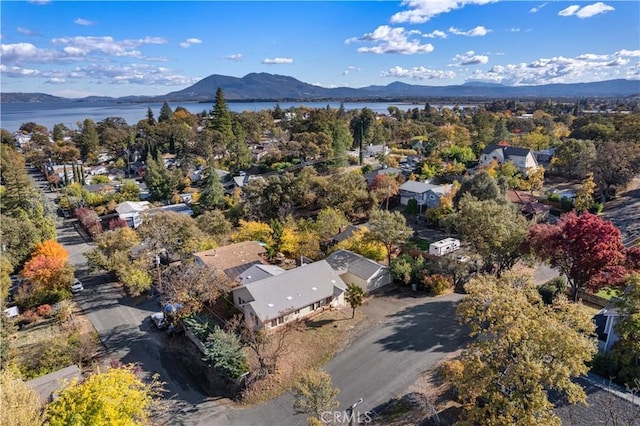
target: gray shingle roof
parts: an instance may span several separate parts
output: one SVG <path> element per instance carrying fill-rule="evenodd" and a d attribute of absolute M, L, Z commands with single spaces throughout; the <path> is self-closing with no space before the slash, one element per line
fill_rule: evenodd
<path fill-rule="evenodd" d="M 334 270 L 341 274 L 348 272 L 364 280 L 368 280 L 372 277 L 377 274 L 380 269 L 385 267 L 385 266 L 365 257 L 347 250 L 340 249 L 332 253 L 325 259 Z"/>
<path fill-rule="evenodd" d="M 278 275 L 287 271 L 277 266 L 260 264 L 255 264 L 237 276 L 237 280 L 243 285 L 270 277 Z"/>
<path fill-rule="evenodd" d="M 346 285 L 326 261 L 322 260 L 287 271 L 281 274 L 250 283 L 243 286 L 252 296 L 253 301 L 249 303 L 262 322 L 276 318 L 284 314 L 310 305 L 316 302 L 339 294 L 345 291 Z"/>

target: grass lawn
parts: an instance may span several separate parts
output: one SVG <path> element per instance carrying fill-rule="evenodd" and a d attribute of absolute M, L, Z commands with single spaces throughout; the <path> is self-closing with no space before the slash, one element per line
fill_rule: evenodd
<path fill-rule="evenodd" d="M 340 310 L 325 311 L 311 318 L 302 321 L 299 328 L 287 336 L 287 351 L 280 360 L 277 373 L 264 381 L 252 392 L 246 396 L 245 402 L 249 404 L 261 403 L 269 400 L 292 388 L 296 381 L 304 371 L 311 370 L 319 368 L 332 358 L 335 354 L 341 350 L 349 335 L 349 331 L 365 317 L 358 309 L 355 318 L 351 319 L 351 308 Z"/>
<path fill-rule="evenodd" d="M 56 317 L 46 318 L 41 318 L 19 330 L 17 329 L 9 336 L 10 348 L 10 362 L 16 365 L 25 380 L 35 378 L 74 364 L 87 364 L 93 359 L 97 352 L 99 343 L 96 332 L 92 325 L 80 310 L 76 308 L 73 317 L 65 322 L 60 322 Z"/>
<path fill-rule="evenodd" d="M 598 293 L 597 291 L 596 295 L 602 298 L 609 300 L 613 297 L 618 297 L 623 293 L 618 289 L 607 288 L 602 288 Z"/>

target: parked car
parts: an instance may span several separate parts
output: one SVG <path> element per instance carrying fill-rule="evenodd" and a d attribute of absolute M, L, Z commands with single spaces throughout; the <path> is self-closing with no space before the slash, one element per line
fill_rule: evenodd
<path fill-rule="evenodd" d="M 74 293 L 78 293 L 84 290 L 84 288 L 82 282 L 78 279 L 76 278 L 74 281 L 73 285 L 71 287 L 71 292 Z"/>
<path fill-rule="evenodd" d="M 168 325 L 163 312 L 156 312 L 150 316 L 151 320 L 156 327 L 161 330 L 166 328 L 167 326 Z"/>

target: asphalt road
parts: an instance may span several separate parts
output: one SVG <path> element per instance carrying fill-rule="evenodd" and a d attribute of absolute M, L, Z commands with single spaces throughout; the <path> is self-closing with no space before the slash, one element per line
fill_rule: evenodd
<path fill-rule="evenodd" d="M 206 368 L 197 355 L 195 357 L 184 348 L 185 339 L 175 339 L 158 330 L 152 324 L 148 316 L 160 309 L 157 298 L 143 298 L 135 299 L 127 296 L 118 284 L 109 280 L 106 274 L 91 275 L 89 271 L 84 253 L 93 247 L 75 227 L 75 220 L 65 219 L 58 228 L 58 241 L 70 252 L 70 262 L 76 269 L 76 275 L 83 283 L 85 290 L 73 296 L 95 328 L 104 347 L 105 365 L 114 362 L 137 364 L 147 375 L 158 374 L 166 389 L 165 398 L 171 401 L 170 408 L 174 410 L 183 410 L 211 399 L 208 395 L 215 395 L 215 390 L 203 389 L 209 384 L 203 379 L 202 368 Z"/>
<path fill-rule="evenodd" d="M 337 411 L 343 411 L 362 398 L 363 402 L 357 406 L 356 411 L 361 413 L 362 419 L 367 411 L 375 412 L 378 406 L 392 398 L 402 396 L 408 387 L 415 382 L 422 373 L 432 368 L 448 354 L 462 347 L 467 338 L 456 321 L 455 310 L 457 303 L 463 296 L 452 294 L 434 299 L 425 299 L 424 303 L 411 306 L 390 315 L 379 325 L 362 336 L 328 363 L 324 369 L 332 376 L 334 384 L 341 390 L 338 396 L 341 406 Z M 293 413 L 293 396 L 286 392 L 278 398 L 270 402 L 256 407 L 212 413 L 208 411 L 209 404 L 204 404 L 179 422 L 184 425 L 258 425 L 306 425 L 306 415 Z"/>

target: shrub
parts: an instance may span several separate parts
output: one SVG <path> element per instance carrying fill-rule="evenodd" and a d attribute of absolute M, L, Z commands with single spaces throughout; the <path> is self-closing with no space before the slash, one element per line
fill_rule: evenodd
<path fill-rule="evenodd" d="M 36 311 L 31 309 L 24 312 L 23 313 L 21 318 L 20 323 L 26 325 L 31 324 L 35 322 L 39 319 L 39 317 Z"/>
<path fill-rule="evenodd" d="M 408 214 L 417 214 L 418 212 L 418 207 L 417 200 L 413 199 L 409 199 L 407 203 L 406 212 Z"/>
<path fill-rule="evenodd" d="M 567 284 L 566 282 L 566 278 L 562 276 L 559 276 L 550 280 L 538 287 L 538 291 L 542 299 L 545 304 L 551 304 L 558 294 L 563 293 L 566 289 Z"/>
<path fill-rule="evenodd" d="M 429 292 L 434 295 L 440 295 L 445 293 L 454 287 L 453 280 L 449 277 L 443 275 L 437 274 L 431 275 L 425 275 L 423 278 L 423 283 Z"/>
<path fill-rule="evenodd" d="M 44 304 L 39 306 L 36 309 L 36 311 L 39 316 L 46 317 L 50 317 L 52 312 L 52 306 L 48 304 Z"/>
<path fill-rule="evenodd" d="M 597 215 L 601 214 L 604 208 L 604 204 L 599 202 L 595 202 L 589 209 L 589 212 L 593 214 Z"/>

